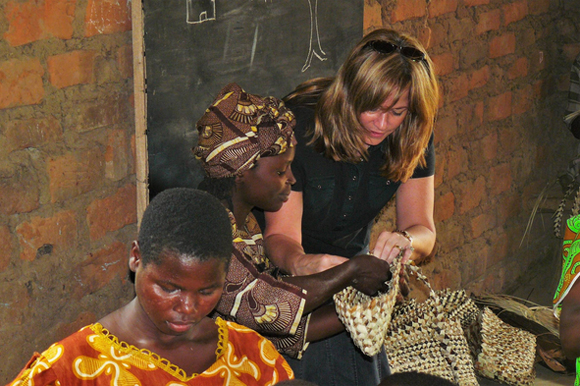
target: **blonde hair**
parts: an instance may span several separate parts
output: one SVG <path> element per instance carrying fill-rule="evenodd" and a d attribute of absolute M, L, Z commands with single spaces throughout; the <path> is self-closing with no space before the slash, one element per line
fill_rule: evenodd
<path fill-rule="evenodd" d="M 409 179 L 418 165 L 425 166 L 425 151 L 434 127 L 439 98 L 438 84 L 433 69 L 433 64 L 421 43 L 414 38 L 392 30 L 380 29 L 369 33 L 354 47 L 334 78 L 318 78 L 303 83 L 284 99 L 290 104 L 305 104 L 315 96 L 319 96 L 315 111 L 315 123 L 311 144 L 328 158 L 338 161 L 359 162 L 361 157 L 367 157 L 367 146 L 363 141 L 364 130 L 359 120 L 361 113 L 378 108 L 392 95 L 395 104 L 405 91 L 409 89 L 409 110 L 403 122 L 386 140 L 386 161 L 382 168 L 383 175 L 390 179 L 404 182 Z M 385 55 L 366 44 L 378 40 L 392 43 L 400 47 L 413 47 L 425 53 L 424 59 L 414 61 L 397 51 Z"/>

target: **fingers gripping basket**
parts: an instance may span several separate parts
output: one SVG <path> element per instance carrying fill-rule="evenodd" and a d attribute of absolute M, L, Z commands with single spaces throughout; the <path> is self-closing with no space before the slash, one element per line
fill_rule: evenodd
<path fill-rule="evenodd" d="M 352 287 L 348 287 L 333 296 L 337 313 L 341 321 L 349 333 L 355 344 L 365 355 L 372 356 L 380 352 L 383 346 L 386 329 L 390 322 L 392 313 L 399 290 L 399 282 L 402 266 L 401 262 L 402 252 L 395 260 L 391 267 L 392 278 L 389 282 L 389 288 L 387 292 L 374 297 L 368 296 Z"/>

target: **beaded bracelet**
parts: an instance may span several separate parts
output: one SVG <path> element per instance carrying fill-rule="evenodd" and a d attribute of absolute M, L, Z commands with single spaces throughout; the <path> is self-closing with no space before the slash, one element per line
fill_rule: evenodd
<path fill-rule="evenodd" d="M 413 250 L 414 250 L 412 245 L 413 243 L 413 237 L 405 230 L 396 230 L 395 233 L 399 233 L 400 234 L 408 240 L 410 244 L 410 248 Z"/>

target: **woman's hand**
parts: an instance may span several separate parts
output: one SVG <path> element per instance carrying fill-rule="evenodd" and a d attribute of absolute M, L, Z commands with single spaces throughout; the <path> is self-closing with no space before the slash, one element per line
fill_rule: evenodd
<path fill-rule="evenodd" d="M 392 278 L 392 274 L 390 270 L 390 264 L 383 260 L 371 255 L 356 255 L 349 260 L 348 264 L 353 264 L 355 271 L 351 284 L 356 289 L 368 295 L 374 295 L 378 292 L 386 292 L 388 288 L 387 282 Z"/>
<path fill-rule="evenodd" d="M 395 232 L 383 231 L 378 237 L 372 254 L 377 257 L 390 263 L 392 263 L 397 256 L 403 251 L 403 257 L 402 262 L 405 263 L 410 260 L 413 252 L 412 241 L 401 232 Z"/>

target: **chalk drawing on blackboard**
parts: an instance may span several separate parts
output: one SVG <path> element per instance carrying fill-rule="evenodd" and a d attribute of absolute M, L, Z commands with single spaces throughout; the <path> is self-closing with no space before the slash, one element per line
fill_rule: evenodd
<path fill-rule="evenodd" d="M 187 24 L 200 24 L 207 21 L 212 21 L 216 20 L 216 9 L 215 4 L 216 0 L 186 0 L 186 20 Z"/>
<path fill-rule="evenodd" d="M 317 10 L 318 0 L 307 0 L 310 13 L 310 29 L 309 48 L 307 56 L 301 72 L 305 72 L 311 65 L 313 57 L 317 58 L 321 61 L 327 61 L 326 54 L 322 48 L 318 26 L 318 17 Z M 187 24 L 200 24 L 207 21 L 216 21 L 216 0 L 186 0 L 186 20 Z M 252 65 L 257 41 L 258 26 L 256 26 L 252 51 L 250 67 Z"/>
<path fill-rule="evenodd" d="M 306 61 L 302 68 L 302 72 L 304 72 L 310 67 L 312 60 L 313 56 L 316 56 L 319 60 L 323 61 L 327 60 L 326 55 L 324 51 L 321 46 L 320 37 L 318 27 L 318 19 L 317 10 L 318 0 L 314 0 L 314 7 L 311 0 L 308 0 L 309 7 L 310 13 L 310 35 L 309 50 Z M 316 43 L 313 49 L 313 41 L 314 33 L 316 36 Z M 319 51 L 318 53 L 316 50 L 316 45 Z"/>

